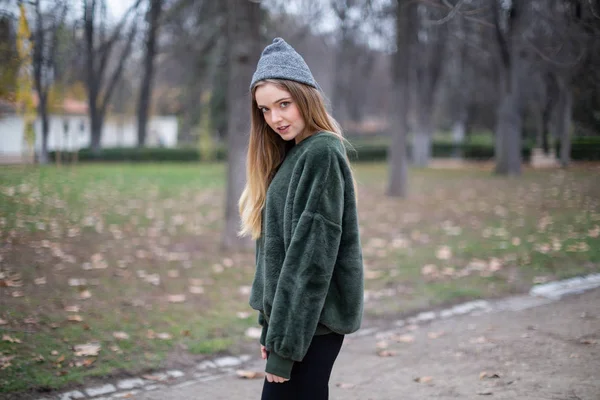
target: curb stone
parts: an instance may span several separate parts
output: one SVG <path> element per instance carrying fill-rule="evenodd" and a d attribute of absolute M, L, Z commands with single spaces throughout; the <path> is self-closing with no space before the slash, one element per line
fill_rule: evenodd
<path fill-rule="evenodd" d="M 359 337 L 373 336 L 377 338 L 383 338 L 396 333 L 398 329 L 410 325 L 428 324 L 435 320 L 449 318 L 461 315 L 479 315 L 503 311 L 519 311 L 555 302 L 568 295 L 577 294 L 600 287 L 600 274 L 590 274 L 590 275 L 536 285 L 530 290 L 528 295 L 520 295 L 492 301 L 481 300 L 471 301 L 438 311 L 422 312 L 413 317 L 398 320 L 393 322 L 394 330 L 372 327 L 362 329 L 352 336 Z M 124 379 L 117 381 L 115 385 L 111 384 L 66 392 L 50 397 L 42 397 L 37 400 L 63 400 L 78 399 L 111 400 L 122 398 L 127 398 L 142 391 L 131 389 L 140 388 L 149 391 L 170 387 L 180 387 L 199 382 L 206 382 L 235 374 L 235 367 L 242 367 L 247 363 L 255 359 L 249 355 L 242 355 L 238 357 L 229 356 L 203 361 L 197 364 L 195 368 L 186 373 L 178 370 L 170 370 L 152 374 L 154 380 L 143 379 L 143 377 Z M 113 394 L 109 397 L 96 397 L 107 394 Z"/>

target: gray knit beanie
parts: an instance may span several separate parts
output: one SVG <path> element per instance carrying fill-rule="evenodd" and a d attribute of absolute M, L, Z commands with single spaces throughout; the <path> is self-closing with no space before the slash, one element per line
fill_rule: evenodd
<path fill-rule="evenodd" d="M 250 91 L 258 81 L 269 79 L 282 79 L 296 81 L 313 87 L 320 90 L 320 88 L 313 76 L 308 66 L 300 54 L 295 51 L 294 48 L 282 39 L 278 37 L 273 40 L 272 44 L 268 45 L 263 51 L 250 85 Z"/>

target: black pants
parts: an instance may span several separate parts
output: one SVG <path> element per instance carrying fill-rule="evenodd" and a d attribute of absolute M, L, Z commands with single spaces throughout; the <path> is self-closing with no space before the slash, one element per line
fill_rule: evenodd
<path fill-rule="evenodd" d="M 323 335 L 313 337 L 307 353 L 302 362 L 295 362 L 291 372 L 291 379 L 283 383 L 269 383 L 265 378 L 261 400 L 327 400 L 329 391 L 328 384 L 333 365 L 340 351 L 345 336 L 335 333 Z"/>

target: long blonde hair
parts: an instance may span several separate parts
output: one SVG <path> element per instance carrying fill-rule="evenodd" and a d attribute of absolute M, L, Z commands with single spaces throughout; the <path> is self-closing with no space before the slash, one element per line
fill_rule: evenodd
<path fill-rule="evenodd" d="M 262 210 L 265 204 L 267 189 L 278 167 L 282 163 L 291 144 L 285 141 L 267 125 L 263 115 L 256 102 L 255 92 L 258 87 L 266 83 L 271 83 L 290 93 L 306 125 L 306 129 L 311 135 L 319 131 L 328 131 L 337 136 L 345 142 L 340 126 L 334 118 L 327 112 L 324 100 L 319 91 L 311 86 L 288 80 L 270 79 L 261 81 L 252 88 L 251 111 L 251 129 L 246 164 L 247 182 L 238 203 L 241 220 L 240 236 L 250 235 L 255 240 L 260 237 L 262 225 Z"/>

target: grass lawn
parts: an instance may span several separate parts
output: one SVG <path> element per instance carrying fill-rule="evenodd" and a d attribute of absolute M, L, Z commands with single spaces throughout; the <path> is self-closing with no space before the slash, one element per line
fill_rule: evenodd
<path fill-rule="evenodd" d="M 183 367 L 216 352 L 236 353 L 255 346 L 257 341 L 244 335 L 247 328 L 256 326 L 256 315 L 246 305 L 255 262 L 253 252 L 231 253 L 220 250 L 226 168 L 224 164 L 113 164 L 70 167 L 4 167 L 0 168 L 0 331 L 0 393 L 61 388 L 102 377 L 149 371 L 156 368 Z M 386 164 L 358 164 L 359 207 L 366 276 L 366 318 L 373 319 L 407 313 L 469 299 L 500 296 L 528 290 L 534 283 L 600 270 L 600 190 L 598 165 L 576 166 L 566 171 L 535 171 L 526 169 L 522 177 L 510 179 L 494 176 L 485 167 L 457 170 L 411 170 L 409 199 L 386 198 Z"/>

